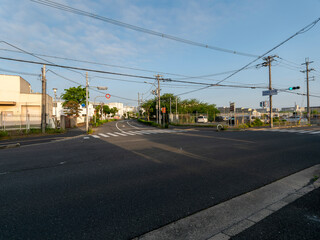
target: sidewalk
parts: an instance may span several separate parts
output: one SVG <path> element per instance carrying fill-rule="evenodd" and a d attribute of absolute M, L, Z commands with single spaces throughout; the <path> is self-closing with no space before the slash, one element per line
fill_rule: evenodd
<path fill-rule="evenodd" d="M 251 191 L 194 214 L 137 237 L 133 240 L 156 240 L 160 239 L 185 240 L 203 240 L 254 239 L 313 239 L 319 239 L 320 231 L 320 201 L 319 197 L 320 189 L 320 183 L 319 179 L 315 181 L 315 176 L 320 176 L 320 164 L 318 164 L 271 183 L 255 190 Z M 296 238 L 293 236 L 300 236 Z"/>
<path fill-rule="evenodd" d="M 320 240 L 320 188 L 315 190 L 300 198 L 269 216 L 253 226 L 231 238 L 231 240 L 302 240 Z"/>
<path fill-rule="evenodd" d="M 0 140 L 0 149 L 3 148 L 7 148 L 7 146 L 12 147 L 18 147 L 18 146 L 34 144 L 40 143 L 49 142 L 61 139 L 79 136 L 83 134 L 86 134 L 84 127 L 77 127 L 79 128 L 75 128 L 67 129 L 65 133 L 60 134 L 56 134 L 36 135 L 37 136 L 28 135 L 9 139 L 5 140 Z"/>

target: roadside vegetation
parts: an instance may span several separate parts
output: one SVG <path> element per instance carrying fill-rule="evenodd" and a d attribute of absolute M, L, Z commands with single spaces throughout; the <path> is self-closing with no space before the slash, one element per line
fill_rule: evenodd
<path fill-rule="evenodd" d="M 41 129 L 34 129 L 32 128 L 28 130 L 21 130 L 5 131 L 1 130 L 0 133 L 0 140 L 23 137 L 34 136 L 40 136 L 54 134 L 60 134 L 65 133 L 65 130 L 61 129 L 57 129 L 47 128 L 45 134 L 42 134 L 42 133 Z"/>

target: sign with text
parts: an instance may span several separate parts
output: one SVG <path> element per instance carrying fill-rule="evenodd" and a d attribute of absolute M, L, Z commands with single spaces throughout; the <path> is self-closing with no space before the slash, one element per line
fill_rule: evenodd
<path fill-rule="evenodd" d="M 277 89 L 272 89 L 274 90 L 270 90 L 262 91 L 262 96 L 277 95 L 278 94 Z"/>

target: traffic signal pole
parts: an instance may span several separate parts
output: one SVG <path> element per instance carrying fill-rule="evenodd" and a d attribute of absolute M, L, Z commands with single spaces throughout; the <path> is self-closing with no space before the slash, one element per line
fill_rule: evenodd
<path fill-rule="evenodd" d="M 315 70 L 313 69 L 309 69 L 309 64 L 312 63 L 313 63 L 313 61 L 311 62 L 310 63 L 308 58 L 306 58 L 304 63 L 301 65 L 306 65 L 306 69 L 305 71 L 301 71 L 301 72 L 306 73 L 307 90 L 307 114 L 308 124 L 310 124 L 311 120 L 310 106 L 309 93 L 309 74 L 308 74 L 309 72 Z"/>

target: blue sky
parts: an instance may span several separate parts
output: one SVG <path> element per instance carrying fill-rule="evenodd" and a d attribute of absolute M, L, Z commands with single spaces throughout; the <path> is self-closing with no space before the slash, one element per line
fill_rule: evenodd
<path fill-rule="evenodd" d="M 8 42 L 30 52 L 102 63 L 154 71 L 155 72 L 137 71 L 116 67 L 88 64 L 48 58 L 52 62 L 65 65 L 147 76 L 151 77 L 160 72 L 190 76 L 201 76 L 239 69 L 254 59 L 250 57 L 235 55 L 189 45 L 127 29 L 104 22 L 51 8 L 26 0 L 0 0 L 0 41 Z M 320 0 L 300 1 L 296 0 L 270 1 L 250 0 L 235 1 L 227 0 L 160 0 L 156 1 L 110 0 L 93 1 L 85 0 L 57 0 L 57 2 L 100 15 L 152 30 L 210 45 L 258 55 L 267 51 L 319 17 Z M 272 71 L 273 87 L 281 89 L 293 86 L 301 86 L 300 93 L 306 93 L 305 75 L 301 72 L 306 56 L 313 62 L 310 66 L 316 70 L 310 73 L 316 80 L 310 82 L 310 94 L 320 96 L 320 33 L 320 22 L 315 27 L 291 40 L 271 53 L 279 56 L 283 59 L 273 63 Z M 220 106 L 228 106 L 230 102 L 236 102 L 237 107 L 259 108 L 259 102 L 268 99 L 261 94 L 263 89 L 247 89 L 216 87 L 180 96 L 182 99 L 193 98 Z M 144 98 L 151 98 L 150 91 L 154 87 L 140 79 L 89 73 L 91 86 L 108 86 L 112 102 L 122 102 L 128 105 L 137 105 L 134 101 L 138 96 L 138 92 L 143 93 Z M 224 82 L 226 84 L 268 86 L 268 68 L 251 68 L 237 74 Z M 0 59 L 0 74 L 10 74 L 8 70 L 13 71 L 39 74 L 42 66 L 10 62 Z M 279 108 L 296 104 L 306 106 L 306 97 L 285 93 L 281 93 L 273 98 L 274 107 Z M 58 94 L 75 84 L 48 72 L 48 94 L 53 95 L 52 87 L 58 88 Z M 162 93 L 179 94 L 201 88 L 197 85 L 182 85 L 163 83 L 161 87 Z M 6 51 L 15 49 L 0 42 L 0 56 L 36 60 L 36 58 L 23 54 Z M 65 77 L 85 85 L 85 79 L 83 75 L 63 69 L 47 67 Z M 41 88 L 39 77 L 19 74 L 31 83 L 33 90 L 39 92 Z M 215 75 L 208 79 L 194 78 L 186 81 L 214 83 L 228 75 Z M 92 102 L 96 96 L 97 101 L 107 101 L 98 97 L 105 94 L 90 91 Z M 320 98 L 310 97 L 311 106 L 320 106 Z M 139 82 L 129 82 L 98 78 L 99 76 Z M 168 74 L 161 74 L 166 78 L 178 79 L 182 77 Z M 125 100 L 114 96 L 129 98 Z"/>

